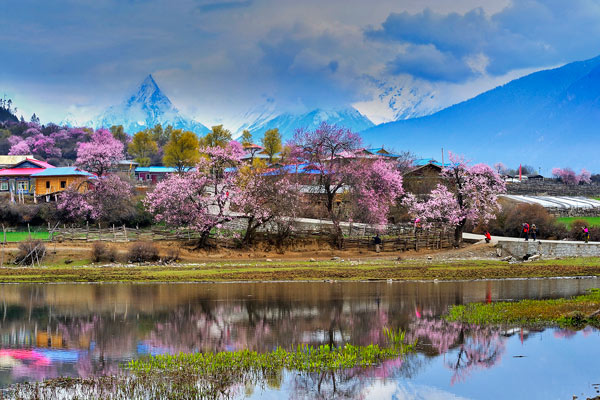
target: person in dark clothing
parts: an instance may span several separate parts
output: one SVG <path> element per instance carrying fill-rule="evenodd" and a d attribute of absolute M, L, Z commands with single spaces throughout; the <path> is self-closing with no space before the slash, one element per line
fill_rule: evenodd
<path fill-rule="evenodd" d="M 535 224 L 532 224 L 530 228 L 530 232 L 533 239 L 533 241 L 535 241 L 537 237 L 537 228 Z"/>
<path fill-rule="evenodd" d="M 582 227 L 583 233 L 585 243 L 588 243 L 590 235 L 589 232 L 589 228 L 588 230 L 587 226 Z"/>
<path fill-rule="evenodd" d="M 377 234 L 373 239 L 373 241 L 375 245 L 375 249 L 377 253 L 379 253 L 381 249 L 382 240 L 381 239 L 379 236 L 379 234 Z"/>

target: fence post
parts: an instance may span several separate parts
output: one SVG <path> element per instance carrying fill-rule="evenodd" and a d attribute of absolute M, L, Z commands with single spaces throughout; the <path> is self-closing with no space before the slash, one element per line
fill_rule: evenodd
<path fill-rule="evenodd" d="M 28 228 L 28 235 L 30 241 L 31 239 L 31 234 L 30 225 L 29 223 L 27 224 Z"/>

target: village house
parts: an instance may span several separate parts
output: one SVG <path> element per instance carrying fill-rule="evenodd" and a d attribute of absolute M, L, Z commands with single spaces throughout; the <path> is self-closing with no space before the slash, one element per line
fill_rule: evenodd
<path fill-rule="evenodd" d="M 31 158 L 26 158 L 25 160 L 18 162 L 10 167 L 0 170 L 0 193 L 8 193 L 20 195 L 35 195 L 35 180 L 32 175 L 48 169 L 54 169 L 55 167 L 49 163 Z"/>
<path fill-rule="evenodd" d="M 433 159 L 416 159 L 418 160 L 413 160 L 412 167 L 403 173 L 403 186 L 406 191 L 415 194 L 425 194 L 429 193 L 441 182 L 440 177 L 443 167 L 441 163 Z"/>
<path fill-rule="evenodd" d="M 149 167 L 139 167 L 135 168 L 135 177 L 137 181 L 150 184 L 155 184 L 169 176 L 169 175 L 177 172 L 177 168 L 173 167 L 157 166 L 151 166 Z"/>
<path fill-rule="evenodd" d="M 78 186 L 78 190 L 82 192 L 86 191 L 89 188 L 87 182 L 91 179 L 96 179 L 96 176 L 88 172 L 75 167 L 57 167 L 45 169 L 30 176 L 35 179 L 35 196 L 46 196 L 46 201 L 50 201 L 50 195 L 54 195 L 67 189 L 69 186 L 82 184 Z"/>

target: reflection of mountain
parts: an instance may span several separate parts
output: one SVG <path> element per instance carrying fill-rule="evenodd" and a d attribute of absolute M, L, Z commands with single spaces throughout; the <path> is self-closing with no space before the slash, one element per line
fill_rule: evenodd
<path fill-rule="evenodd" d="M 126 132 L 130 134 L 134 134 L 138 131 L 161 124 L 165 127 L 170 124 L 176 129 L 180 129 L 192 131 L 198 134 L 206 134 L 209 130 L 207 127 L 196 121 L 184 118 L 166 95 L 160 89 L 154 80 L 152 75 L 148 75 L 135 93 L 131 95 L 128 99 L 119 105 L 109 107 L 106 111 L 96 118 L 95 125 L 98 127 L 109 127 L 113 125 L 123 125 Z"/>

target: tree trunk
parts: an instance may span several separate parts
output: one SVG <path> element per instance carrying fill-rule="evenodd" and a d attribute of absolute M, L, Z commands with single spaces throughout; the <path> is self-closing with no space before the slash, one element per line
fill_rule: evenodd
<path fill-rule="evenodd" d="M 454 236 L 454 245 L 455 247 L 459 247 L 462 243 L 463 237 L 462 238 L 465 222 L 461 222 L 460 224 L 455 227 Z"/>

